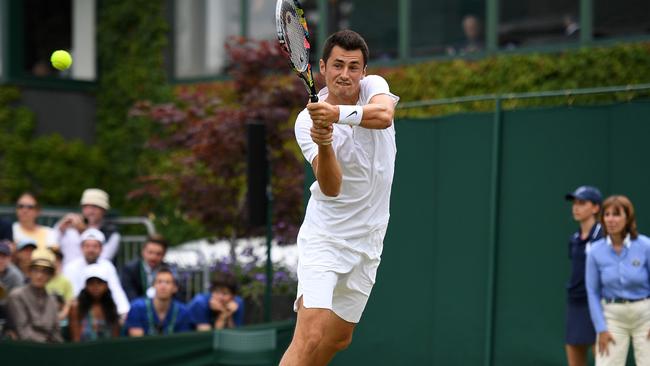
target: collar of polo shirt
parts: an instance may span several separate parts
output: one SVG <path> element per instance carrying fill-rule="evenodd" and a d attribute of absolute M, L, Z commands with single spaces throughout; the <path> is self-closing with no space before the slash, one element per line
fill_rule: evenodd
<path fill-rule="evenodd" d="M 631 240 L 629 232 L 624 239 L 623 243 L 625 247 L 629 248 L 631 244 Z M 608 235 L 606 241 L 607 245 L 611 247 L 612 246 L 613 246 L 611 238 L 612 237 Z"/>

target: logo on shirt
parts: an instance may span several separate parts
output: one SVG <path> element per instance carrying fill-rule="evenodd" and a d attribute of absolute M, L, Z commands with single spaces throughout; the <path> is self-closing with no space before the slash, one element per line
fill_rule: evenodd
<path fill-rule="evenodd" d="M 637 267 L 641 265 L 641 263 L 638 259 L 634 259 L 632 262 L 632 266 Z"/>

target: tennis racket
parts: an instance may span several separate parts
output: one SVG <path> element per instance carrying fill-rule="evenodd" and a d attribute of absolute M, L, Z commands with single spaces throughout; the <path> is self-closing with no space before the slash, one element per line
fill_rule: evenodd
<path fill-rule="evenodd" d="M 310 49 L 310 44 L 308 28 L 303 9 L 298 0 L 277 0 L 276 7 L 276 27 L 279 42 L 288 55 L 290 65 L 302 80 L 307 88 L 311 102 L 318 102 L 314 81 L 309 61 Z"/>

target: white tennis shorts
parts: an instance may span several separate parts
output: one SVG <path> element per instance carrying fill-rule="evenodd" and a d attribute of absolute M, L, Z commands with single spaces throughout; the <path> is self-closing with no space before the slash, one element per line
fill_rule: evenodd
<path fill-rule="evenodd" d="M 347 239 L 334 238 L 304 223 L 298 235 L 298 284 L 297 297 L 294 303 L 294 311 L 297 311 L 298 300 L 302 295 L 304 308 L 320 308 L 329 309 L 345 321 L 358 324 L 374 284 L 382 250 L 385 229 L 374 231 L 361 238 Z"/>

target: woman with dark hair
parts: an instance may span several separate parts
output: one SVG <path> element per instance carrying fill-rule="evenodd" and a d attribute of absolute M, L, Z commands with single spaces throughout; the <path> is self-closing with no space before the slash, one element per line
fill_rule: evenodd
<path fill-rule="evenodd" d="M 630 341 L 632 338 L 636 366 L 650 366 L 650 238 L 638 233 L 634 207 L 626 196 L 616 195 L 610 197 L 603 202 L 603 210 L 602 221 L 605 237 L 594 244 L 588 253 L 586 273 L 586 283 L 590 313 L 597 335 L 596 366 L 625 365 Z"/>
<path fill-rule="evenodd" d="M 120 327 L 119 320 L 119 316 L 108 285 L 108 277 L 104 272 L 104 268 L 98 265 L 95 264 L 87 266 L 85 270 L 86 286 L 79 294 L 76 301 L 72 305 L 70 311 L 70 334 L 72 341 L 76 342 L 110 338 L 119 336 Z"/>

